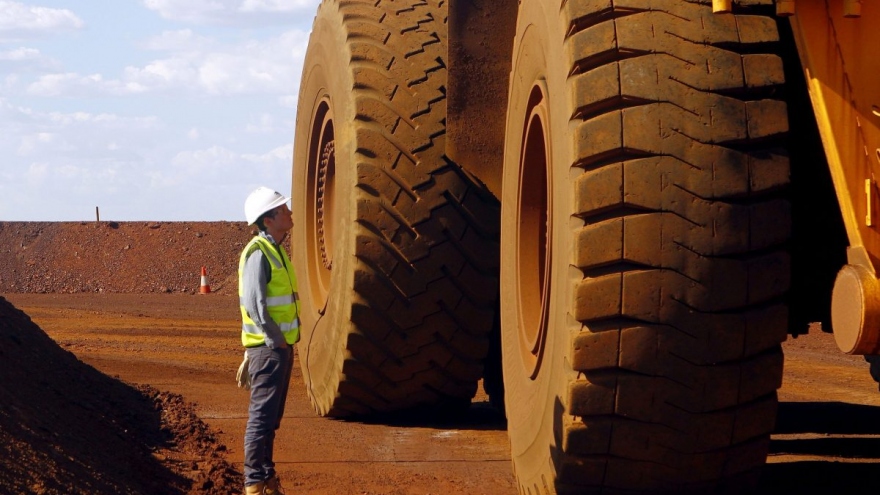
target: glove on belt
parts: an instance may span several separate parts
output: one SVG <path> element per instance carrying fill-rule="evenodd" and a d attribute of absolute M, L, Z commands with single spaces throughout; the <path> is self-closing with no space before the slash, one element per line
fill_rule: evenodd
<path fill-rule="evenodd" d="M 244 358 L 237 371 L 236 376 L 236 380 L 238 387 L 246 390 L 250 390 L 251 386 L 251 382 L 249 370 L 249 361 L 247 351 L 244 351 Z"/>

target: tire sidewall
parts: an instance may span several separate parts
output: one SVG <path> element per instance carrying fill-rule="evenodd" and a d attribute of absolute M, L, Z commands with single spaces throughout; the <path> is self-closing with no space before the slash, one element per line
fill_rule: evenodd
<path fill-rule="evenodd" d="M 501 268 L 500 272 L 502 349 L 506 409 L 513 462 L 519 482 L 525 487 L 543 485 L 555 477 L 555 453 L 561 449 L 566 383 L 575 378 L 569 362 L 571 338 L 578 328 L 577 322 L 568 316 L 571 295 L 570 248 L 572 241 L 572 194 L 565 86 L 565 71 L 560 60 L 562 51 L 561 29 L 551 24 L 558 18 L 550 6 L 536 0 L 526 0 L 520 5 L 509 92 L 502 189 Z M 535 83 L 543 87 L 549 124 L 545 123 L 548 163 L 550 243 L 547 256 L 551 256 L 548 315 L 543 355 L 537 376 L 531 380 L 521 358 L 519 330 L 520 312 L 518 290 L 518 240 L 521 178 L 519 169 L 528 99 Z"/>
<path fill-rule="evenodd" d="M 310 258 L 309 249 L 310 229 L 316 229 L 314 219 L 309 216 L 309 202 L 315 200 L 309 183 L 310 169 L 310 143 L 316 113 L 322 101 L 328 101 L 334 125 L 336 172 L 335 178 L 337 191 L 354 191 L 354 103 L 351 90 L 352 80 L 342 18 L 335 5 L 327 4 L 321 6 L 315 21 L 305 60 L 298 102 L 292 171 L 293 194 L 292 199 L 294 226 L 291 233 L 292 262 L 297 269 L 299 292 L 301 299 L 301 320 L 300 363 L 310 399 L 319 414 L 328 414 L 340 380 L 345 338 L 350 324 L 353 269 L 354 256 L 344 256 L 354 252 L 355 196 L 351 194 L 336 194 L 335 239 L 329 293 L 325 301 L 318 300 L 312 287 L 318 283 L 313 267 L 316 261 Z"/>

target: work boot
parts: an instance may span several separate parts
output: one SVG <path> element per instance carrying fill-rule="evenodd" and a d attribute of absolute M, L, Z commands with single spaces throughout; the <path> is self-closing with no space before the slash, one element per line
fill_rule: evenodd
<path fill-rule="evenodd" d="M 280 483 L 280 480 L 276 475 L 265 482 L 265 489 L 263 493 L 266 495 L 285 495 Z"/>
<path fill-rule="evenodd" d="M 267 492 L 265 491 L 266 487 L 266 482 L 258 482 L 258 483 L 246 486 L 245 489 L 245 495 L 263 495 Z"/>

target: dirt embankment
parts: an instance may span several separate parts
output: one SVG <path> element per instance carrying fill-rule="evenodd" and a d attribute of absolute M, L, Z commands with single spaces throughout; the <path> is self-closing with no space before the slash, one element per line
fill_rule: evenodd
<path fill-rule="evenodd" d="M 243 222 L 0 222 L 0 293 L 69 293 L 92 292 L 129 293 L 198 292 L 201 266 L 207 266 L 209 284 L 213 291 L 236 290 L 238 255 L 253 233 Z"/>
<path fill-rule="evenodd" d="M 218 441 L 216 433 L 196 416 L 192 407 L 179 396 L 145 386 L 133 387 L 99 372 L 56 344 L 25 314 L 0 297 L 0 456 L 0 494 L 66 495 L 71 494 L 237 494 L 241 476 L 224 458 L 225 447 Z"/>

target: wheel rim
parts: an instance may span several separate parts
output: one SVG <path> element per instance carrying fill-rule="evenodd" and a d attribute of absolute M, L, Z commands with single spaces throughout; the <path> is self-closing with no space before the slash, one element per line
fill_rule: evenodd
<path fill-rule="evenodd" d="M 336 173 L 335 156 L 335 140 L 333 119 L 328 100 L 324 98 L 319 104 L 314 117 L 309 149 L 307 215 L 309 224 L 308 235 L 309 266 L 312 296 L 316 309 L 323 310 L 329 294 L 332 264 L 332 257 L 335 234 L 335 177 Z"/>
<path fill-rule="evenodd" d="M 517 223 L 518 231 L 516 240 L 518 331 L 520 353 L 526 374 L 531 379 L 535 379 L 540 372 L 546 337 L 550 279 L 550 222 L 551 215 L 548 190 L 548 168 L 549 164 L 546 129 L 549 123 L 544 87 L 535 85 L 530 95 L 520 153 Z"/>

